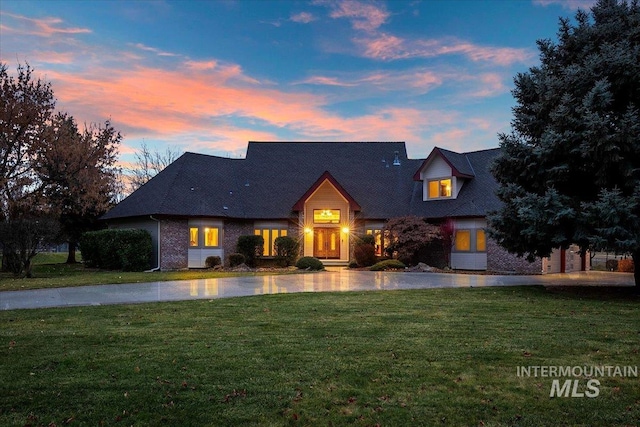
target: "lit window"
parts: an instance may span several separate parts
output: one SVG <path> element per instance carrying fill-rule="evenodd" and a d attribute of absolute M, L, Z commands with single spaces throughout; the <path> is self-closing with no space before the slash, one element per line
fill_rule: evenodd
<path fill-rule="evenodd" d="M 470 251 L 471 247 L 471 234 L 469 230 L 457 230 L 455 236 L 455 249 L 458 251 Z"/>
<path fill-rule="evenodd" d="M 428 182 L 428 198 L 443 198 L 452 196 L 452 180 L 450 179 L 432 180 Z"/>
<path fill-rule="evenodd" d="M 375 237 L 375 254 L 379 256 L 383 255 L 382 254 L 382 231 L 378 229 L 367 229 L 365 234 L 372 235 Z"/>
<path fill-rule="evenodd" d="M 340 223 L 340 218 L 341 214 L 340 210 L 334 209 L 314 209 L 313 214 L 313 219 L 314 223 L 325 224 L 336 224 Z"/>
<path fill-rule="evenodd" d="M 481 252 L 487 251 L 486 250 L 486 243 L 485 232 L 483 229 L 479 229 L 477 230 L 476 231 L 476 251 Z"/>
<path fill-rule="evenodd" d="M 266 257 L 275 256 L 275 242 L 276 238 L 281 237 L 287 236 L 287 229 L 254 229 L 254 234 L 257 235 L 262 236 L 264 240 L 263 251 L 262 255 Z"/>
<path fill-rule="evenodd" d="M 208 247 L 218 247 L 219 245 L 219 229 L 217 228 L 204 228 L 204 232 L 205 246 Z"/>
<path fill-rule="evenodd" d="M 189 245 L 192 247 L 196 247 L 199 245 L 198 238 L 198 229 L 197 227 L 194 227 L 190 228 L 190 241 Z"/>

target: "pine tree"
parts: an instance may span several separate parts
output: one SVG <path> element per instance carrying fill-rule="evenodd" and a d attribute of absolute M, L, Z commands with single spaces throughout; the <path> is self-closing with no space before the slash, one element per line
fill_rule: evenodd
<path fill-rule="evenodd" d="M 513 108 L 512 133 L 499 135 L 502 153 L 493 166 L 492 172 L 501 185 L 498 195 L 504 206 L 489 218 L 493 237 L 510 251 L 529 258 L 548 256 L 554 248 L 578 244 L 582 250 L 602 250 L 631 253 L 636 266 L 635 283 L 640 286 L 640 225 L 637 219 L 640 215 L 640 127 L 640 7 L 637 1 L 599 0 L 589 13 L 579 10 L 573 23 L 568 19 L 560 18 L 557 43 L 547 39 L 537 41 L 541 64 L 515 76 L 513 94 L 518 104 Z M 622 211 L 630 215 L 624 220 L 618 215 Z"/>

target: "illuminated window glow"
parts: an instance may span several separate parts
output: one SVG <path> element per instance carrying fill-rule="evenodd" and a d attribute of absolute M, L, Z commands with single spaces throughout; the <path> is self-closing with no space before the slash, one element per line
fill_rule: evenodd
<path fill-rule="evenodd" d="M 481 252 L 487 251 L 486 250 L 486 241 L 485 232 L 483 229 L 479 229 L 477 230 L 476 231 L 476 251 Z"/>
<path fill-rule="evenodd" d="M 452 181 L 449 177 L 448 179 L 432 180 L 428 181 L 428 199 L 441 198 L 448 198 L 452 196 Z"/>
<path fill-rule="evenodd" d="M 205 244 L 203 244 L 207 247 L 218 247 L 219 245 L 219 229 L 217 228 L 211 228 L 207 227 L 205 228 L 204 229 L 204 234 Z"/>
<path fill-rule="evenodd" d="M 198 237 L 198 233 L 199 229 L 196 227 L 191 227 L 189 233 L 190 237 L 190 241 L 189 246 L 194 247 L 200 246 L 199 245 Z"/>
<path fill-rule="evenodd" d="M 340 223 L 341 211 L 337 209 L 313 209 L 313 219 L 314 223 L 321 224 L 336 224 Z"/>
<path fill-rule="evenodd" d="M 470 230 L 457 230 L 455 236 L 455 249 L 458 251 L 470 251 L 471 247 L 471 235 Z"/>
<path fill-rule="evenodd" d="M 287 229 L 266 229 L 254 229 L 254 234 L 262 236 L 264 240 L 263 251 L 263 256 L 268 257 L 275 256 L 275 242 L 276 238 L 281 237 L 287 236 Z"/>

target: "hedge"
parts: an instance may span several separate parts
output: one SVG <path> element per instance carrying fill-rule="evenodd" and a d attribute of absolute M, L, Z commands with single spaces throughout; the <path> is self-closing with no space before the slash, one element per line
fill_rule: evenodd
<path fill-rule="evenodd" d="M 82 235 L 79 243 L 83 259 L 86 266 L 112 270 L 135 271 L 143 271 L 150 268 L 153 248 L 150 234 L 146 230 L 134 229 L 108 229 L 99 231 L 87 232 Z"/>
<path fill-rule="evenodd" d="M 274 243 L 275 253 L 275 260 L 278 266 L 287 267 L 293 264 L 298 256 L 300 247 L 299 242 L 295 239 L 291 237 L 287 236 L 282 236 L 275 239 Z"/>
<path fill-rule="evenodd" d="M 313 270 L 324 270 L 324 266 L 322 262 L 318 258 L 307 256 L 302 257 L 297 261 L 296 266 L 298 269 Z"/>

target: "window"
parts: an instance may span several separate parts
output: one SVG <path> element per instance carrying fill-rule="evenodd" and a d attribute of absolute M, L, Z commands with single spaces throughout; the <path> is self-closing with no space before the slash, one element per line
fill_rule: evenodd
<path fill-rule="evenodd" d="M 198 235 L 198 231 L 200 230 L 196 227 L 191 227 L 189 233 L 190 237 L 190 241 L 189 246 L 191 247 L 195 247 L 199 246 Z"/>
<path fill-rule="evenodd" d="M 484 229 L 476 229 L 474 230 L 456 230 L 455 234 L 454 251 L 463 252 L 486 252 L 486 237 Z"/>
<path fill-rule="evenodd" d="M 218 247 L 219 245 L 219 229 L 217 228 L 213 228 L 205 227 L 204 230 L 204 237 L 205 241 L 204 246 L 207 247 Z"/>
<path fill-rule="evenodd" d="M 365 234 L 372 235 L 373 235 L 375 239 L 375 253 L 378 257 L 382 255 L 382 230 L 378 229 L 367 229 Z"/>
<path fill-rule="evenodd" d="M 275 256 L 275 242 L 276 238 L 281 237 L 287 236 L 287 229 L 255 228 L 253 234 L 262 236 L 264 240 L 263 252 L 263 256 L 268 257 Z"/>
<path fill-rule="evenodd" d="M 485 232 L 483 229 L 479 229 L 477 230 L 476 231 L 476 251 L 481 252 L 487 251 L 486 250 L 486 243 Z"/>
<path fill-rule="evenodd" d="M 313 222 L 319 224 L 339 224 L 340 222 L 341 211 L 337 209 L 313 209 Z"/>
<path fill-rule="evenodd" d="M 452 181 L 449 177 L 448 179 L 430 180 L 428 183 L 428 199 L 439 198 L 448 198 L 452 196 Z"/>
<path fill-rule="evenodd" d="M 457 230 L 455 236 L 455 249 L 458 251 L 470 251 L 471 245 L 471 235 L 470 230 Z"/>
<path fill-rule="evenodd" d="M 220 227 L 211 227 L 201 226 L 199 227 L 189 227 L 189 247 L 196 248 L 201 247 L 211 248 L 220 246 Z"/>

